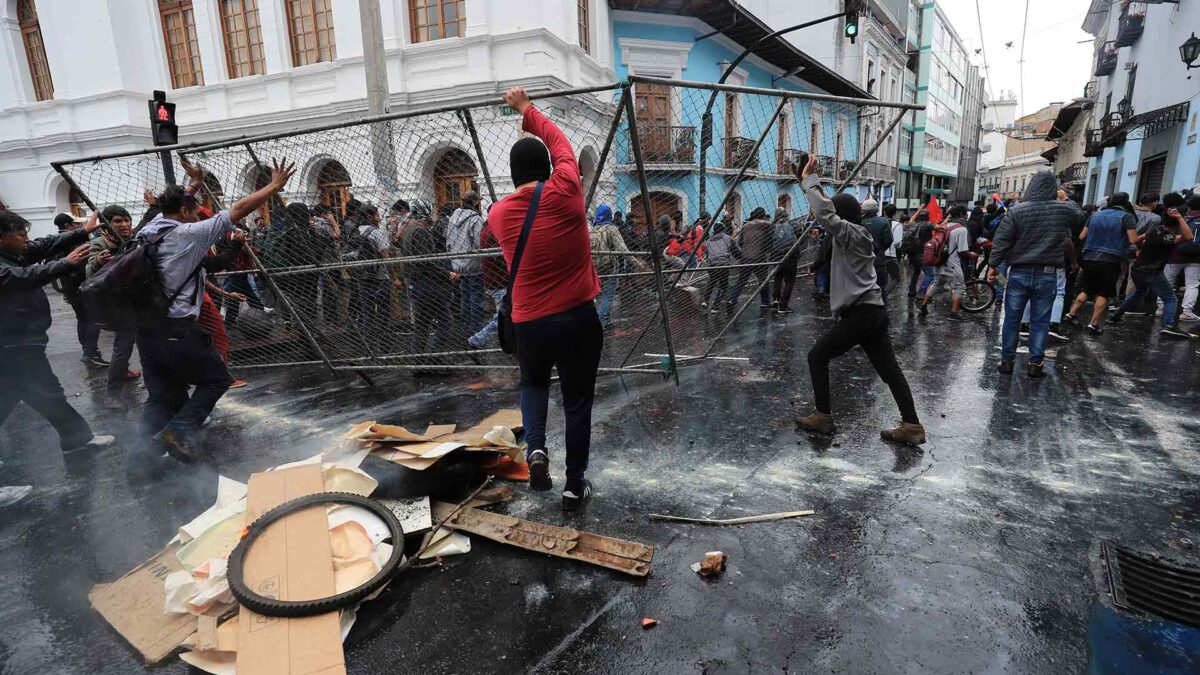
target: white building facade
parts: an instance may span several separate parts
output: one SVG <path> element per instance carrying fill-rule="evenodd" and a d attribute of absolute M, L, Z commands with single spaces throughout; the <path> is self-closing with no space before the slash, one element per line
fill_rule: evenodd
<path fill-rule="evenodd" d="M 181 142 L 217 140 L 356 118 L 366 113 L 366 88 L 359 2 L 343 0 L 0 0 L 0 40 L 5 56 L 0 71 L 0 201 L 33 222 L 36 234 L 47 233 L 54 214 L 72 209 L 74 199 L 64 181 L 50 168 L 50 162 L 150 146 L 147 100 L 153 90 L 163 90 L 176 105 Z M 390 103 L 393 112 L 441 103 L 477 100 L 519 85 L 532 89 L 562 89 L 614 82 L 613 55 L 606 0 L 542 0 L 533 4 L 500 0 L 383 0 L 379 2 Z M 313 193 L 321 170 L 309 166 L 297 191 Z M 557 109 L 564 126 L 571 126 L 572 105 Z M 471 152 L 464 139 L 443 149 Z M 413 159 L 396 149 L 401 163 Z M 352 185 L 369 177 L 349 176 Z M 439 156 L 421 158 L 436 165 Z"/>

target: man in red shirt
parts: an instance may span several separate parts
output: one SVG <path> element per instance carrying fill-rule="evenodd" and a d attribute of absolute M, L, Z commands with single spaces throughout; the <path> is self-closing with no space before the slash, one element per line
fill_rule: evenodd
<path fill-rule="evenodd" d="M 487 220 L 499 243 L 509 270 L 537 184 L 545 182 L 512 291 L 512 316 L 521 373 L 521 404 L 532 490 L 551 490 L 545 430 L 552 368 L 558 367 L 566 426 L 566 484 L 563 494 L 563 510 L 576 510 L 592 495 L 592 485 L 585 477 L 589 457 L 591 417 L 595 382 L 604 337 L 593 301 L 600 292 L 600 283 L 593 265 L 579 169 L 575 153 L 563 132 L 532 105 L 523 88 L 509 89 L 503 100 L 523 116 L 523 130 L 538 138 L 521 138 L 510 149 L 510 166 L 515 191 L 492 207 Z"/>

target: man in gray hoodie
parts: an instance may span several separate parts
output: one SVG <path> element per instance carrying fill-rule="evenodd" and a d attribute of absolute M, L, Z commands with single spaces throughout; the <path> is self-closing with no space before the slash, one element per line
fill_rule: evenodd
<path fill-rule="evenodd" d="M 451 280 L 458 283 L 460 327 L 465 336 L 474 335 L 483 325 L 483 273 L 481 257 L 453 258 Z M 448 221 L 446 234 L 447 248 L 449 253 L 473 253 L 477 251 L 484 226 L 484 221 L 480 213 L 480 196 L 472 191 L 462 196 L 461 207 L 455 210 Z"/>
<path fill-rule="evenodd" d="M 875 244 L 869 231 L 861 224 L 862 212 L 855 196 L 845 193 L 835 195 L 832 201 L 825 196 L 821 188 L 816 157 L 812 156 L 802 171 L 802 181 L 811 211 L 833 240 L 830 268 L 830 304 L 837 321 L 829 331 L 817 341 L 807 356 L 815 397 L 815 411 L 797 421 L 800 429 L 829 434 L 836 430 L 831 412 L 829 388 L 829 361 L 860 345 L 879 375 L 888 385 L 901 413 L 902 422 L 898 427 L 880 432 L 885 440 L 915 445 L 925 443 L 925 433 L 916 412 L 911 391 L 896 359 L 888 331 L 888 320 L 875 270 Z"/>

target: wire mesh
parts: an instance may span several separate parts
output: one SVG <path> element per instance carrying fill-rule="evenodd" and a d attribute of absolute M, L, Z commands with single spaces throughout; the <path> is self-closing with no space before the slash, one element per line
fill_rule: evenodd
<path fill-rule="evenodd" d="M 266 184 L 272 160 L 294 161 L 299 170 L 283 192 L 242 224 L 249 248 L 233 258 L 225 271 L 210 275 L 209 292 L 228 332 L 231 368 L 324 365 L 340 370 L 391 368 L 442 370 L 515 367 L 515 360 L 498 349 L 493 318 L 507 278 L 504 260 L 486 227 L 488 208 L 513 190 L 507 151 L 523 133 L 517 111 L 490 101 L 185 148 L 170 155 L 181 178 L 180 153 L 207 170 L 202 202 L 216 211 Z M 718 90 L 649 80 L 537 97 L 536 106 L 562 129 L 576 152 L 590 219 L 607 210 L 616 217 L 591 223 L 592 255 L 602 288 L 596 302 L 606 333 L 601 369 L 669 374 L 677 364 L 712 354 L 762 286 L 765 304 L 787 305 L 792 280 L 810 263 L 819 246 L 797 175 L 802 152 L 818 155 L 826 182 L 847 177 L 875 139 L 860 136 L 862 121 L 884 110 L 842 101 L 818 101 L 791 93 Z M 144 193 L 159 193 L 167 184 L 157 150 L 64 164 L 59 167 L 97 207 L 120 203 L 138 220 L 147 209 Z M 864 175 L 851 189 L 878 195 L 883 176 Z"/>

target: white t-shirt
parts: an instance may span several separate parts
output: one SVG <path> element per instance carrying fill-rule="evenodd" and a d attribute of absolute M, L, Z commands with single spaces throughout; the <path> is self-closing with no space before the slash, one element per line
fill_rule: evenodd
<path fill-rule="evenodd" d="M 886 256 L 892 258 L 897 258 L 897 252 L 903 238 L 904 232 L 904 228 L 898 221 L 892 220 L 891 223 L 891 231 L 893 240 L 892 244 L 885 253 Z"/>

